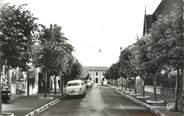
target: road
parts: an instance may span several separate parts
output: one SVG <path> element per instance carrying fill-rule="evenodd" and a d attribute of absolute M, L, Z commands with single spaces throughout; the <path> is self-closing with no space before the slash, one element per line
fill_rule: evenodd
<path fill-rule="evenodd" d="M 126 98 L 121 96 L 115 92 L 112 88 L 105 86 L 96 86 L 89 90 L 88 91 L 88 92 L 84 98 L 76 97 L 67 98 L 65 99 L 61 102 L 39 115 L 42 116 L 157 116 L 148 110 L 141 106 L 134 103 L 130 101 Z"/>

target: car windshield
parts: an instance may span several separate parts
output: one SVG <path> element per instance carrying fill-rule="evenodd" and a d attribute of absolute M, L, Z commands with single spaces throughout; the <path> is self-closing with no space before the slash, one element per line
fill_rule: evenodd
<path fill-rule="evenodd" d="M 74 83 L 68 83 L 68 86 L 79 86 L 81 84 L 76 82 Z"/>

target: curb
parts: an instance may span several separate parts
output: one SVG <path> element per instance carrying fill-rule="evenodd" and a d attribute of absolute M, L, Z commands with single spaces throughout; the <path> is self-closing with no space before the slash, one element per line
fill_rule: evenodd
<path fill-rule="evenodd" d="M 61 101 L 66 95 L 64 95 L 60 97 L 42 106 L 32 111 L 25 115 L 26 116 L 35 116 L 35 115 L 40 113 L 55 105 Z"/>
<path fill-rule="evenodd" d="M 132 101 L 141 105 L 148 109 L 152 112 L 161 116 L 167 116 L 167 115 L 163 113 L 158 110 L 154 109 L 152 106 L 147 104 L 142 101 L 131 96 L 123 93 L 115 89 L 117 88 L 110 85 L 107 85 L 110 87 L 117 93 L 125 97 L 126 97 Z"/>

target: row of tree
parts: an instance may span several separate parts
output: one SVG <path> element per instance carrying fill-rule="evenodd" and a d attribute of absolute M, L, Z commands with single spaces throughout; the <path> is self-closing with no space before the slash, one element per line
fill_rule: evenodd
<path fill-rule="evenodd" d="M 60 75 L 65 82 L 72 79 L 76 78 L 80 78 L 82 66 L 76 59 L 72 54 L 72 52 L 74 49 L 72 45 L 68 41 L 68 40 L 61 31 L 61 27 L 57 25 L 52 25 L 48 28 L 41 24 L 35 23 L 38 19 L 28 10 L 26 9 L 26 5 L 19 5 L 19 6 L 2 3 L 0 3 L 0 58 L 1 70 L 3 65 L 5 65 L 9 68 L 13 68 L 20 67 L 23 71 L 28 71 L 30 65 L 34 65 L 36 67 L 41 67 L 44 77 L 45 85 L 47 82 L 47 75 L 53 75 L 57 76 Z M 45 92 L 47 88 L 48 89 L 46 85 Z M 45 95 L 46 98 L 46 92 Z"/>
<path fill-rule="evenodd" d="M 178 10 L 177 12 L 171 12 L 168 14 L 164 16 L 159 16 L 158 20 L 153 24 L 151 29 L 143 36 L 141 38 L 137 38 L 137 41 L 131 45 L 121 51 L 120 57 L 118 62 L 112 65 L 105 74 L 106 78 L 111 79 L 113 78 L 116 79 L 120 77 L 129 78 L 134 78 L 138 76 L 140 76 L 143 80 L 147 78 L 151 75 L 153 76 L 154 96 L 154 100 L 157 100 L 156 95 L 156 89 L 157 81 L 156 83 L 157 74 L 161 73 L 163 71 L 167 73 L 174 71 L 177 71 L 175 86 L 175 109 L 177 112 L 178 108 L 179 86 L 179 82 L 181 78 L 181 74 L 179 73 L 183 72 L 184 64 L 184 54 L 183 21 L 183 15 L 182 11 Z"/>

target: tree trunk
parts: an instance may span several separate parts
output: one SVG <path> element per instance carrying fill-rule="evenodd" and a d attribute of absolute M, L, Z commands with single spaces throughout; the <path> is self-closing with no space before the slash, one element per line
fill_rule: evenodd
<path fill-rule="evenodd" d="M 135 95 L 137 93 L 136 84 L 136 78 L 135 76 L 134 87 Z"/>
<path fill-rule="evenodd" d="M 120 81 L 121 90 L 123 90 L 123 78 L 121 76 Z"/>
<path fill-rule="evenodd" d="M 145 78 L 142 78 L 143 84 L 142 83 L 142 88 L 143 96 L 145 96 Z"/>
<path fill-rule="evenodd" d="M 30 74 L 29 73 L 31 72 L 27 72 L 27 95 L 29 95 L 29 84 L 30 86 L 29 78 Z"/>
<path fill-rule="evenodd" d="M 1 78 L 2 78 L 0 74 L 0 116 L 2 113 L 2 93 L 1 82 Z M 1 69 L 0 72 L 2 71 Z M 1 67 L 0 66 L 0 68 L 1 68 Z"/>
<path fill-rule="evenodd" d="M 54 94 L 56 95 L 57 90 L 56 89 L 56 76 L 54 76 Z"/>
<path fill-rule="evenodd" d="M 156 83 L 156 72 L 154 72 L 153 83 L 154 96 L 154 100 L 156 101 L 157 100 L 157 96 L 156 87 L 157 86 Z"/>
<path fill-rule="evenodd" d="M 63 94 L 63 92 L 64 80 L 63 81 L 61 77 L 60 79 L 60 84 L 61 94 Z"/>
<path fill-rule="evenodd" d="M 10 80 L 11 82 L 9 72 L 10 67 L 6 64 L 5 67 L 5 74 L 7 75 L 8 85 L 10 93 L 10 99 L 12 96 L 12 92 L 11 94 L 12 88 L 11 89 L 11 84 Z M 19 69 L 19 75 L 20 73 L 20 67 Z"/>
<path fill-rule="evenodd" d="M 47 72 L 48 71 L 44 72 L 45 81 L 43 82 L 45 83 L 44 86 L 45 84 L 44 89 L 45 89 L 44 92 L 44 96 L 46 99 L 47 95 L 47 84 L 48 86 L 47 81 Z"/>
<path fill-rule="evenodd" d="M 174 110 L 177 111 L 178 111 L 178 105 L 179 91 L 179 80 L 180 82 L 179 77 L 179 69 L 177 69 L 177 74 L 175 88 L 175 105 Z"/>

